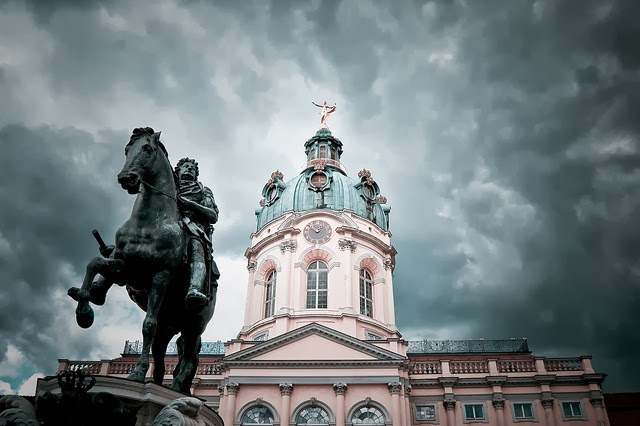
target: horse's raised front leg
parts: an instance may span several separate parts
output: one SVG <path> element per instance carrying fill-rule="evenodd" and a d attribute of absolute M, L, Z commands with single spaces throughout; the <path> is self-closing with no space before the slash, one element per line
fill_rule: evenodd
<path fill-rule="evenodd" d="M 144 382 L 145 376 L 149 368 L 149 361 L 150 351 L 154 336 L 156 331 L 158 314 L 169 280 L 170 276 L 169 272 L 165 270 L 155 274 L 152 280 L 148 301 L 147 310 L 142 329 L 143 339 L 143 345 L 139 361 L 133 371 L 129 374 L 128 378 L 135 381 Z"/>
<path fill-rule="evenodd" d="M 88 263 L 82 286 L 77 292 L 75 299 L 78 303 L 76 310 L 76 319 L 79 326 L 83 328 L 88 328 L 93 324 L 94 318 L 93 309 L 89 306 L 90 298 L 90 289 L 96 275 L 100 274 L 113 280 L 120 274 L 124 266 L 124 261 L 119 259 L 107 259 L 100 257 L 96 257 Z"/>

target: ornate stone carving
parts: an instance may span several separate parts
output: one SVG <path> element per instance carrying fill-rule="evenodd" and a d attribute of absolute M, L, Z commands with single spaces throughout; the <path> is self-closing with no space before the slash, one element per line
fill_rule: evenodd
<path fill-rule="evenodd" d="M 336 395 L 345 395 L 345 394 L 347 390 L 347 384 L 343 383 L 335 383 L 337 384 L 333 384 L 333 387 Z"/>
<path fill-rule="evenodd" d="M 340 250 L 344 251 L 348 249 L 353 253 L 356 249 L 357 248 L 357 244 L 355 241 L 346 239 L 342 238 L 344 239 L 339 239 L 338 243 L 339 247 Z"/>
<path fill-rule="evenodd" d="M 552 409 L 554 404 L 554 399 L 552 398 L 550 399 L 542 399 L 541 401 L 541 405 L 542 405 L 544 409 Z"/>
<path fill-rule="evenodd" d="M 256 406 L 261 407 L 265 404 L 262 403 L 264 402 L 262 398 L 256 398 L 255 403 Z"/>
<path fill-rule="evenodd" d="M 259 205 L 262 207 L 264 207 L 266 203 L 266 199 L 263 198 L 259 200 Z"/>
<path fill-rule="evenodd" d="M 15 425 L 36 426 L 40 426 L 40 422 L 37 420 L 35 408 L 27 399 L 14 395 L 5 395 L 0 397 L 0 424 L 5 425 Z"/>
<path fill-rule="evenodd" d="M 281 383 L 283 384 L 279 384 L 281 395 L 291 395 L 293 390 L 293 384 L 289 383 Z"/>
<path fill-rule="evenodd" d="M 364 177 L 368 179 L 371 178 L 371 172 L 366 169 L 362 169 L 362 170 L 358 172 L 358 176 L 359 178 L 363 178 Z"/>
<path fill-rule="evenodd" d="M 204 420 L 199 413 L 204 404 L 201 400 L 191 397 L 183 397 L 175 400 L 171 402 L 162 409 L 153 422 L 152 426 L 204 425 L 206 424 Z"/>
<path fill-rule="evenodd" d="M 257 262 L 255 261 L 248 261 L 247 268 L 247 270 L 251 273 L 256 271 L 257 267 Z"/>
<path fill-rule="evenodd" d="M 455 410 L 456 402 L 455 400 L 447 400 L 449 401 L 444 401 L 443 404 L 446 411 L 453 411 Z"/>
<path fill-rule="evenodd" d="M 591 403 L 593 407 L 603 407 L 604 405 L 604 398 L 602 397 L 592 397 L 594 398 L 590 398 L 590 403 Z"/>
<path fill-rule="evenodd" d="M 390 382 L 392 383 L 388 383 L 388 388 L 390 393 L 393 394 L 400 394 L 400 393 L 402 389 L 402 384 L 399 382 Z"/>
<path fill-rule="evenodd" d="M 380 195 L 378 195 L 375 201 L 380 204 L 386 204 L 388 200 L 387 201 L 387 197 Z"/>
<path fill-rule="evenodd" d="M 370 397 L 366 397 L 365 401 L 365 405 L 366 407 L 370 407 L 372 404 L 372 399 Z"/>
<path fill-rule="evenodd" d="M 297 242 L 294 240 L 285 240 L 280 243 L 279 246 L 281 252 L 283 255 L 286 251 L 295 252 L 297 248 Z"/>
<path fill-rule="evenodd" d="M 383 261 L 383 266 L 385 270 L 393 269 L 395 266 L 394 262 L 392 258 L 385 258 Z"/>
<path fill-rule="evenodd" d="M 278 178 L 276 179 L 282 180 L 284 179 L 284 175 L 281 171 L 277 170 L 271 173 L 271 178 L 272 180 Z"/>
<path fill-rule="evenodd" d="M 310 400 L 310 404 L 312 407 L 316 406 L 317 400 L 315 397 L 311 397 Z"/>
<path fill-rule="evenodd" d="M 410 396 L 412 389 L 411 385 L 405 385 L 404 390 L 405 395 L 408 397 Z"/>
<path fill-rule="evenodd" d="M 494 399 L 492 402 L 494 409 L 499 410 L 503 410 L 505 405 L 505 400 L 503 399 Z"/>
<path fill-rule="evenodd" d="M 217 389 L 219 393 L 220 398 L 222 398 L 224 397 L 224 393 L 225 387 L 222 385 L 218 385 Z"/>
<path fill-rule="evenodd" d="M 228 383 L 226 386 L 227 391 L 228 395 L 237 395 L 240 385 L 237 383 Z"/>

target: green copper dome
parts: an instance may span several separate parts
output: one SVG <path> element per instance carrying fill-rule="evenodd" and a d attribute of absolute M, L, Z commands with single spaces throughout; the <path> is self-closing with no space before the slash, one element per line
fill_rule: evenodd
<path fill-rule="evenodd" d="M 307 156 L 307 165 L 301 174 L 286 182 L 282 180 L 284 176 L 280 171 L 273 172 L 262 193 L 264 198 L 261 202 L 262 207 L 256 210 L 258 230 L 287 212 L 299 212 L 323 209 L 342 211 L 349 210 L 362 217 L 371 221 L 384 230 L 388 232 L 390 207 L 386 205 L 386 199 L 380 195 L 379 187 L 371 177 L 371 173 L 366 170 L 359 171 L 357 179 L 348 177 L 340 162 L 342 151 L 342 142 L 335 138 L 327 128 L 318 130 L 317 134 L 305 143 L 305 152 Z"/>

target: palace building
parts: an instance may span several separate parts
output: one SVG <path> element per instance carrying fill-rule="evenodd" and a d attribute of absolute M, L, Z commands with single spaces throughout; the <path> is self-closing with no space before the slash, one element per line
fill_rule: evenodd
<path fill-rule="evenodd" d="M 393 282 L 396 252 L 391 240 L 389 205 L 372 173 L 364 169 L 350 177 L 342 163 L 343 143 L 324 126 L 304 144 L 307 162 L 303 172 L 287 181 L 280 171 L 274 171 L 262 191 L 261 207 L 255 211 L 257 225 L 245 254 L 248 262 L 248 284 L 244 323 L 236 338 L 226 343 L 204 342 L 192 393 L 218 412 L 227 426 L 263 423 L 279 426 L 308 425 L 462 425 L 487 424 L 504 426 L 521 423 L 550 426 L 609 425 L 601 388 L 606 375 L 595 371 L 589 355 L 558 359 L 534 356 L 526 339 L 490 340 L 405 341 L 396 325 Z M 98 375 L 124 377 L 134 367 L 140 347 L 138 342 L 127 342 L 120 358 L 103 361 L 59 361 L 59 371 L 80 370 Z M 167 385 L 177 360 L 175 355 L 167 357 Z"/>

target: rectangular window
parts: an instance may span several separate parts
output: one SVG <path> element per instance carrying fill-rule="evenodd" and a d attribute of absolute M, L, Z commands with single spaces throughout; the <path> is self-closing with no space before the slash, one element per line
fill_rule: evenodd
<path fill-rule="evenodd" d="M 326 145 L 325 147 L 324 145 L 319 147 L 319 158 L 326 158 Z"/>
<path fill-rule="evenodd" d="M 515 419 L 534 419 L 533 411 L 533 407 L 531 403 L 515 403 L 513 404 Z"/>
<path fill-rule="evenodd" d="M 484 420 L 484 412 L 482 404 L 466 404 L 465 407 L 465 416 L 466 420 Z"/>
<path fill-rule="evenodd" d="M 436 417 L 435 406 L 433 405 L 424 405 L 420 406 L 416 406 L 416 420 L 421 421 L 435 421 Z"/>
<path fill-rule="evenodd" d="M 582 417 L 582 415 L 581 406 L 579 402 L 562 402 L 562 406 L 563 412 L 565 418 L 571 418 Z"/>

